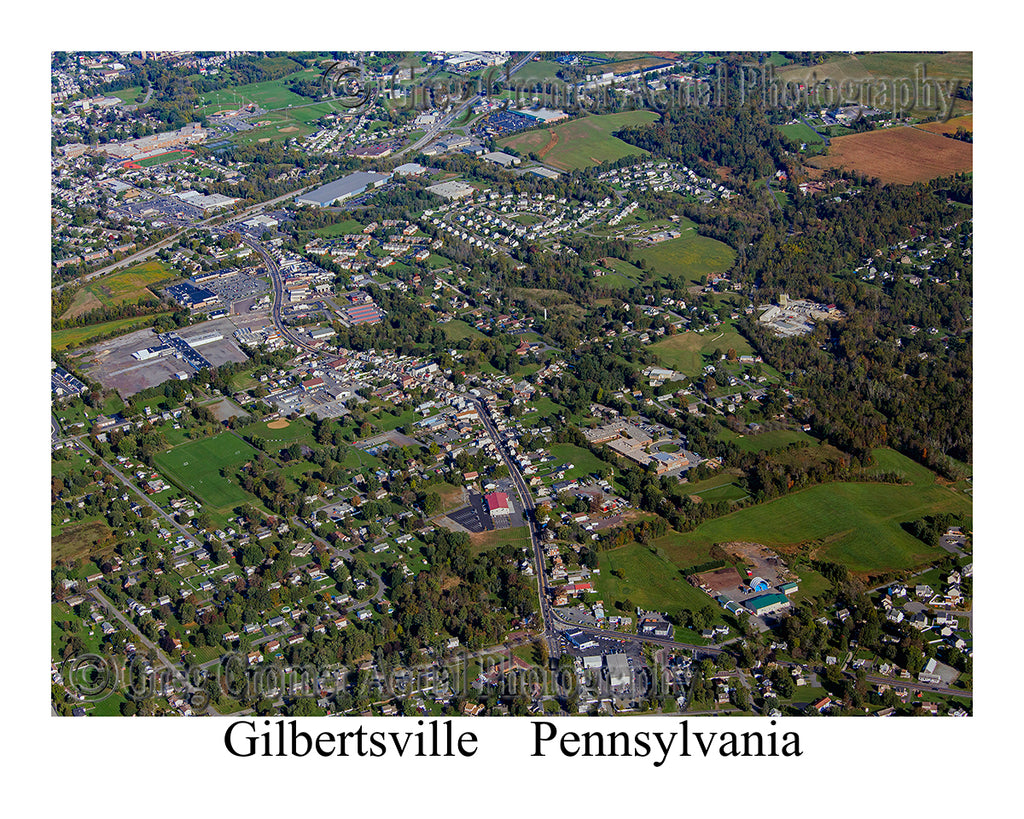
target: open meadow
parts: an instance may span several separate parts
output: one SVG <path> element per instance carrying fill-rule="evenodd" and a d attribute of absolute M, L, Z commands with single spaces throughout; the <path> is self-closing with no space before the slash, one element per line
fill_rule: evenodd
<path fill-rule="evenodd" d="M 497 140 L 499 148 L 511 147 L 524 155 L 534 151 L 548 165 L 561 170 L 571 170 L 588 167 L 632 155 L 647 155 L 646 151 L 628 144 L 611 135 L 613 132 L 628 125 L 647 124 L 657 121 L 658 115 L 649 111 L 632 111 L 619 113 L 588 116 L 549 128 L 531 131 Z"/>
<path fill-rule="evenodd" d="M 150 285 L 176 278 L 177 274 L 159 260 L 148 260 L 131 267 L 90 281 L 79 290 L 68 309 L 60 318 L 73 318 L 99 308 L 114 306 L 127 302 L 134 302 L 143 297 L 153 297 L 154 293 L 149 289 Z"/>

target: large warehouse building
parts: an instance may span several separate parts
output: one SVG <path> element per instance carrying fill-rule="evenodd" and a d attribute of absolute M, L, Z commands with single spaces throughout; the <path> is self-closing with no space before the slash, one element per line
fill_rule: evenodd
<path fill-rule="evenodd" d="M 327 207 L 363 193 L 367 190 L 381 185 L 391 177 L 390 173 L 361 172 L 353 173 L 301 195 L 294 200 L 298 205 L 307 204 L 322 207 Z"/>

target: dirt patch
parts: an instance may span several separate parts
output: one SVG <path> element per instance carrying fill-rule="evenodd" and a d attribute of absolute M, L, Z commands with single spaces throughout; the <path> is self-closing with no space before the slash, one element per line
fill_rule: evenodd
<path fill-rule="evenodd" d="M 266 143 L 271 141 L 269 137 L 268 137 L 258 139 L 259 144 L 260 143 Z"/>
<path fill-rule="evenodd" d="M 550 138 L 547 144 L 538 152 L 538 156 L 542 159 L 552 150 L 556 147 L 559 141 L 559 138 L 555 130 L 549 130 Z"/>
<path fill-rule="evenodd" d="M 736 590 L 743 582 L 735 567 L 729 566 L 715 571 L 699 573 L 694 575 L 698 585 L 710 589 L 712 593 L 720 593 L 730 590 Z"/>
<path fill-rule="evenodd" d="M 277 129 L 281 133 L 289 134 L 298 132 L 299 129 L 295 126 L 290 126 L 286 127 Z"/>
<path fill-rule="evenodd" d="M 266 424 L 269 429 L 282 429 L 286 428 L 290 426 L 290 422 L 285 419 L 277 419 Z"/>

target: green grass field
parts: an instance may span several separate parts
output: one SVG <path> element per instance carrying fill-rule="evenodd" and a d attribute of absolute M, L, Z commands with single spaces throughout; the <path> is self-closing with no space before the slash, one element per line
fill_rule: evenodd
<path fill-rule="evenodd" d="M 801 430 L 784 429 L 765 432 L 754 435 L 741 435 L 723 427 L 719 433 L 719 439 L 734 443 L 737 447 L 746 452 L 757 452 L 780 448 L 796 442 L 805 442 L 813 445 L 818 443 L 815 439 Z"/>
<path fill-rule="evenodd" d="M 181 151 L 170 151 L 165 153 L 139 160 L 136 163 L 142 167 L 148 167 L 163 164 L 183 159 L 191 154 Z"/>
<path fill-rule="evenodd" d="M 56 350 L 62 350 L 72 346 L 83 346 L 95 339 L 112 333 L 117 334 L 123 334 L 152 325 L 158 317 L 170 314 L 166 312 L 149 316 L 134 318 L 121 319 L 104 323 L 55 331 L 51 333 L 51 347 Z"/>
<path fill-rule="evenodd" d="M 184 444 L 156 455 L 154 459 L 158 468 L 180 487 L 190 492 L 212 509 L 224 512 L 239 504 L 258 501 L 226 477 L 220 474 L 221 470 L 232 472 L 246 462 L 255 458 L 258 453 L 256 449 L 230 433 L 225 432 L 213 437 Z"/>
<path fill-rule="evenodd" d="M 816 132 L 805 123 L 799 122 L 778 126 L 778 130 L 784 134 L 787 138 L 799 143 L 806 143 L 808 146 L 818 144 L 822 144 L 823 140 Z"/>
<path fill-rule="evenodd" d="M 533 61 L 528 63 L 513 76 L 516 83 L 533 82 L 556 79 L 558 70 L 563 67 L 557 63 L 545 60 Z"/>
<path fill-rule="evenodd" d="M 645 261 L 647 268 L 667 282 L 681 277 L 692 284 L 700 284 L 708 273 L 725 272 L 733 265 L 736 254 L 731 247 L 714 239 L 700 235 L 690 223 L 681 225 L 683 235 L 676 239 L 671 239 L 649 247 L 634 247 L 637 256 Z"/>
<path fill-rule="evenodd" d="M 133 86 L 128 88 L 117 91 L 108 92 L 108 96 L 115 97 L 128 104 L 133 104 L 144 97 L 141 86 Z"/>
<path fill-rule="evenodd" d="M 456 341 L 462 339 L 473 339 L 484 338 L 486 335 L 462 320 L 452 320 L 441 325 L 447 337 L 452 341 Z"/>
<path fill-rule="evenodd" d="M 326 238 L 346 235 L 349 234 L 361 234 L 365 226 L 351 219 L 348 219 L 322 228 L 311 231 L 313 235 Z"/>
<path fill-rule="evenodd" d="M 716 349 L 725 352 L 734 348 L 739 356 L 753 352 L 749 342 L 736 330 L 730 322 L 725 322 L 717 331 L 701 333 L 691 332 L 677 333 L 649 346 L 649 350 L 655 354 L 664 365 L 692 377 L 699 375 L 704 365 L 711 362 Z"/>
<path fill-rule="evenodd" d="M 934 474 L 892 450 L 875 450 L 880 469 L 904 473 L 913 483 L 907 486 L 860 482 L 841 482 L 819 485 L 706 522 L 690 533 L 677 535 L 677 545 L 688 547 L 695 553 L 708 549 L 713 543 L 740 540 L 753 541 L 776 547 L 796 546 L 814 541 L 811 557 L 840 563 L 857 573 L 869 574 L 908 569 L 933 560 L 944 553 L 939 549 L 930 547 L 901 529 L 900 523 L 940 512 L 971 515 L 971 503 L 966 497 L 936 482 Z"/>
<path fill-rule="evenodd" d="M 721 622 L 721 609 L 703 592 L 689 584 L 679 571 L 679 567 L 651 551 L 648 547 L 635 543 L 600 553 L 600 573 L 596 581 L 596 590 L 608 610 L 614 610 L 635 618 L 636 610 L 620 605 L 628 600 L 635 607 L 676 615 L 683 610 L 697 610 L 709 604 L 715 611 L 715 622 Z"/>
<path fill-rule="evenodd" d="M 589 116 L 560 125 L 507 137 L 498 141 L 499 147 L 512 147 L 524 155 L 532 151 L 542 156 L 542 161 L 561 170 L 570 170 L 587 167 L 631 155 L 648 155 L 645 150 L 632 146 L 613 136 L 612 132 L 628 125 L 645 124 L 657 121 L 658 115 L 649 111 L 632 111 L 620 113 Z"/>
<path fill-rule="evenodd" d="M 208 115 L 221 110 L 234 110 L 239 107 L 251 103 L 269 111 L 274 109 L 307 104 L 311 102 L 308 98 L 293 93 L 287 86 L 287 80 L 297 78 L 297 74 L 305 74 L 305 79 L 315 78 L 318 72 L 311 70 L 304 72 L 298 72 L 275 80 L 230 87 L 210 92 L 200 97 L 200 112 Z"/>
<path fill-rule="evenodd" d="M 123 270 L 92 280 L 80 289 L 69 307 L 62 317 L 75 317 L 101 307 L 115 306 L 130 301 L 135 302 L 141 297 L 155 295 L 148 289 L 150 285 L 177 277 L 176 273 L 159 260 L 149 260 Z"/>
<path fill-rule="evenodd" d="M 267 422 L 259 421 L 238 429 L 239 434 L 248 437 L 258 438 L 280 447 L 286 447 L 296 442 L 310 446 L 314 445 L 311 423 L 303 417 L 290 422 L 288 427 L 278 429 L 270 428 Z"/>
<path fill-rule="evenodd" d="M 607 466 L 607 464 L 587 450 L 571 444 L 555 444 L 550 447 L 550 452 L 557 460 L 561 466 L 571 462 L 574 468 L 566 471 L 565 479 L 579 478 L 596 472 L 601 474 Z M 542 466 L 550 466 L 550 463 Z"/>

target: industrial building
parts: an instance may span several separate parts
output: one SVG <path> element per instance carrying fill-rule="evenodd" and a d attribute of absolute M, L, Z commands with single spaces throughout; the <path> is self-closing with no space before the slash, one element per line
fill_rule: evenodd
<path fill-rule="evenodd" d="M 483 155 L 484 160 L 506 168 L 513 166 L 518 166 L 521 162 L 520 158 L 503 152 L 490 152 Z"/>
<path fill-rule="evenodd" d="M 453 180 L 433 185 L 426 188 L 426 190 L 448 200 L 456 200 L 470 195 L 475 191 L 472 186 L 465 183 Z"/>
<path fill-rule="evenodd" d="M 384 173 L 364 172 L 360 171 L 348 175 L 299 196 L 295 200 L 296 204 L 302 205 L 307 204 L 322 207 L 327 207 L 352 197 L 357 196 L 372 188 L 379 187 L 390 178 L 391 173 Z"/>
<path fill-rule="evenodd" d="M 782 610 L 790 606 L 790 601 L 785 595 L 776 593 L 767 593 L 745 601 L 743 605 L 755 615 L 771 614 Z"/>

